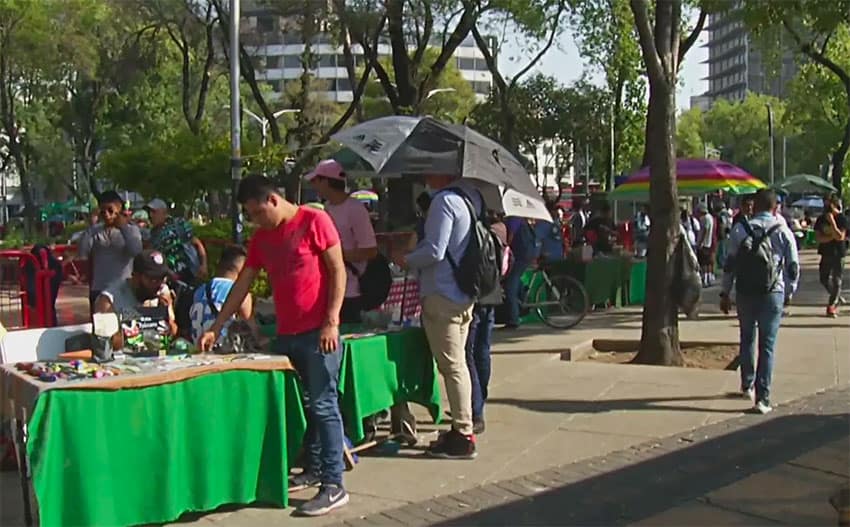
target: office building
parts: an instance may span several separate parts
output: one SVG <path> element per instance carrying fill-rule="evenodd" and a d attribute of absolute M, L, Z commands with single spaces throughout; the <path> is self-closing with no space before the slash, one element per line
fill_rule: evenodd
<path fill-rule="evenodd" d="M 243 10 L 241 30 L 246 49 L 255 59 L 258 79 L 265 81 L 277 95 L 283 93 L 288 82 L 298 79 L 302 74 L 301 57 L 304 51 L 304 45 L 297 26 L 291 19 L 277 15 L 266 7 L 258 6 L 246 6 Z M 321 32 L 312 42 L 312 51 L 317 57 L 317 67 L 314 73 L 324 87 L 322 94 L 329 100 L 341 103 L 350 102 L 353 98 L 352 85 L 346 70 L 341 46 L 335 44 L 335 37 Z M 454 59 L 461 74 L 471 85 L 478 98 L 483 100 L 490 92 L 492 85 L 492 75 L 487 67 L 482 54 L 470 34 L 455 51 Z M 357 69 L 363 66 L 363 54 L 359 45 L 351 44 Z M 388 42 L 379 43 L 378 49 L 380 56 L 389 56 L 391 50 Z"/>
<path fill-rule="evenodd" d="M 709 90 L 703 95 L 713 102 L 719 99 L 735 101 L 743 100 L 748 92 L 764 94 L 782 98 L 786 95 L 789 81 L 796 75 L 797 67 L 793 53 L 789 50 L 784 53 L 779 64 L 775 66 L 770 64 L 753 36 L 748 32 L 739 16 L 742 0 L 735 0 L 729 9 L 723 12 L 709 15 L 706 30 L 709 34 L 708 41 L 705 45 L 709 50 L 708 71 Z"/>

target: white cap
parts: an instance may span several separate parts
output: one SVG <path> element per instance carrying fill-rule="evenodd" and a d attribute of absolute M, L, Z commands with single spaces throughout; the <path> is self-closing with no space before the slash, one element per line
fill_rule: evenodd
<path fill-rule="evenodd" d="M 167 204 L 163 199 L 155 198 L 148 203 L 145 208 L 152 210 L 166 210 L 169 208 Z"/>

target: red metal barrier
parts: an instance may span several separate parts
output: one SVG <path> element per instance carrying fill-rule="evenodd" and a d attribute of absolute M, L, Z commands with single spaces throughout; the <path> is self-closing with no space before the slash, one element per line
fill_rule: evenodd
<path fill-rule="evenodd" d="M 53 303 L 51 297 L 50 280 L 54 273 L 48 266 L 47 251 L 42 250 L 37 257 L 29 252 L 17 250 L 1 250 L 0 255 L 0 320 L 7 329 L 22 329 L 34 327 L 48 327 L 53 325 Z M 31 308 L 27 284 L 26 268 L 29 263 L 34 271 L 34 284 L 35 306 Z"/>

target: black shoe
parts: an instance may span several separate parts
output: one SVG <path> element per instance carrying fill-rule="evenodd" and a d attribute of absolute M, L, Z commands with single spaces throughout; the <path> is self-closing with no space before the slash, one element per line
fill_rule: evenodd
<path fill-rule="evenodd" d="M 296 511 L 298 515 L 313 517 L 325 515 L 336 509 L 345 505 L 349 502 L 349 496 L 343 487 L 338 485 L 330 484 L 323 484 L 315 497 L 301 505 Z"/>
<path fill-rule="evenodd" d="M 484 433 L 485 429 L 485 422 L 483 418 L 478 420 L 473 420 L 473 432 L 475 435 L 479 435 Z"/>
<path fill-rule="evenodd" d="M 477 454 L 474 440 L 474 436 L 466 436 L 454 430 L 451 430 L 443 435 L 427 449 L 426 455 L 430 457 L 446 459 L 474 459 Z"/>
<path fill-rule="evenodd" d="M 308 471 L 301 472 L 302 473 L 289 477 L 288 488 L 289 492 L 295 492 L 309 488 L 318 486 L 321 482 L 319 476 L 312 472 Z"/>
<path fill-rule="evenodd" d="M 508 323 L 510 324 L 506 324 L 501 328 L 504 330 L 516 330 L 520 328 L 519 324 L 518 324 Z"/>

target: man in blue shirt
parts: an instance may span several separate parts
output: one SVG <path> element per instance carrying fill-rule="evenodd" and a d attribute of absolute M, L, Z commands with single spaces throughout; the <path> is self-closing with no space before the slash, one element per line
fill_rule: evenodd
<path fill-rule="evenodd" d="M 483 213 L 483 204 L 480 192 L 466 180 L 446 175 L 428 175 L 425 179 L 431 190 L 435 191 L 425 221 L 424 237 L 413 251 L 399 260 L 398 265 L 419 271 L 419 286 L 422 299 L 422 320 L 429 344 L 445 383 L 453 420 L 452 429 L 430 446 L 427 453 L 431 456 L 452 459 L 470 459 L 475 457 L 476 451 L 473 432 L 471 379 L 467 366 L 465 349 L 474 301 L 459 288 L 450 261 L 459 262 L 468 245 L 475 224 L 466 203 L 467 198 L 479 215 Z"/>
<path fill-rule="evenodd" d="M 764 414 L 771 411 L 769 396 L 776 339 L 781 320 L 785 298 L 795 292 L 799 278 L 799 259 L 793 235 L 787 226 L 773 214 L 777 206 L 776 194 L 770 190 L 760 190 L 755 197 L 753 218 L 736 223 L 730 235 L 729 251 L 724 270 L 720 307 L 724 313 L 729 313 L 732 304 L 730 294 L 733 283 L 737 281 L 737 314 L 740 326 L 740 358 L 742 382 L 742 394 L 755 404 L 753 411 Z M 744 243 L 751 238 L 754 242 L 763 233 L 769 233 L 763 243 L 769 243 L 776 275 L 768 278 L 771 285 L 768 292 L 762 294 L 742 293 L 742 284 L 754 277 L 742 277 L 743 265 L 738 260 Z M 758 365 L 756 370 L 754 345 L 756 326 L 759 332 L 758 347 Z"/>

